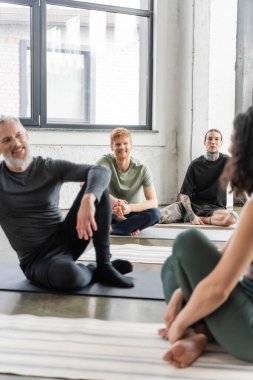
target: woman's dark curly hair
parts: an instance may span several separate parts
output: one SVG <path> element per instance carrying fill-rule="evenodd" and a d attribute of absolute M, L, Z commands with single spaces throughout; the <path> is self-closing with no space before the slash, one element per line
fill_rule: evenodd
<path fill-rule="evenodd" d="M 228 161 L 221 179 L 223 183 L 230 181 L 232 189 L 238 196 L 246 192 L 249 196 L 253 191 L 253 105 L 246 112 L 238 114 L 235 118 L 234 123 L 234 129 L 231 142 L 231 150 L 232 158 Z"/>

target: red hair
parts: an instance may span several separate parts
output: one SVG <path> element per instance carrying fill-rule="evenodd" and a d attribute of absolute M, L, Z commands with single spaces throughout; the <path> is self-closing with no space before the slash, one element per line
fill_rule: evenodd
<path fill-rule="evenodd" d="M 114 128 L 116 129 L 112 130 L 110 136 L 111 143 L 112 145 L 115 140 L 116 139 L 120 137 L 127 137 L 131 140 L 129 141 L 132 142 L 131 135 L 130 131 L 125 128 L 124 128 L 118 127 L 120 128 Z"/>

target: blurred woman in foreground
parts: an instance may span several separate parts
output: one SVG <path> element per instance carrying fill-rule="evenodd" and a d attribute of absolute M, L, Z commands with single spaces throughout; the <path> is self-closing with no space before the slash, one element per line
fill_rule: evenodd
<path fill-rule="evenodd" d="M 251 195 L 253 191 L 253 106 L 246 112 L 240 114 L 235 118 L 230 150 L 232 156 L 225 168 L 221 180 L 225 186 L 229 181 L 236 194 L 246 194 L 248 199 L 241 212 L 240 219 L 232 236 L 221 251 L 199 231 L 190 229 L 180 234 L 175 241 L 173 248 L 173 255 L 166 260 L 162 269 L 162 279 L 165 297 L 168 303 L 164 317 L 166 326 L 159 331 L 160 336 L 169 340 L 172 345 L 163 359 L 177 368 L 183 368 L 192 364 L 202 353 L 211 337 L 217 342 L 229 353 L 242 360 L 253 362 L 253 271 L 251 267 L 253 260 L 253 199 Z"/>

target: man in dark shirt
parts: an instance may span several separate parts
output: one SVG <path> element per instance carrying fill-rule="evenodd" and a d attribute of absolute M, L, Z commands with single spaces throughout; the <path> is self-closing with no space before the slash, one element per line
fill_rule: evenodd
<path fill-rule="evenodd" d="M 17 118 L 2 116 L 0 120 L 0 153 L 4 156 L 4 161 L 0 162 L 0 224 L 14 250 L 17 252 L 21 268 L 27 278 L 36 283 L 46 287 L 62 290 L 67 290 L 85 287 L 92 281 L 96 281 L 118 287 L 132 287 L 133 283 L 130 279 L 121 275 L 132 270 L 131 262 L 118 260 L 110 262 L 109 238 L 111 218 L 109 195 L 107 188 L 110 180 L 110 173 L 108 169 L 93 165 L 76 164 L 68 161 L 47 159 L 31 156 L 27 132 Z M 59 207 L 59 194 L 62 183 L 70 181 L 85 182 L 77 197 L 64 220 Z M 84 265 L 76 262 L 88 244 L 92 237 L 96 252 L 96 264 Z"/>
<path fill-rule="evenodd" d="M 187 170 L 179 196 L 180 201 L 167 206 L 161 210 L 161 217 L 159 223 L 189 222 L 196 225 L 205 224 L 211 224 L 221 226 L 228 226 L 237 222 L 238 217 L 236 213 L 232 211 L 231 212 L 226 209 L 226 201 L 227 203 L 226 191 L 221 188 L 219 182 L 219 178 L 229 157 L 219 152 L 222 142 L 222 135 L 220 131 L 216 129 L 211 129 L 206 134 L 204 140 L 204 144 L 206 148 L 206 153 L 192 161 Z"/>

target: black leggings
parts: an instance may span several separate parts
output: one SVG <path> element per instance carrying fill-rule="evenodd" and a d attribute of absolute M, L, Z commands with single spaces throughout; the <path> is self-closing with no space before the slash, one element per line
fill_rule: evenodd
<path fill-rule="evenodd" d="M 181 288 L 186 302 L 191 295 L 196 285 L 213 270 L 221 257 L 215 245 L 210 242 L 201 232 L 192 229 L 180 234 L 175 241 L 173 248 L 173 255 L 166 260 L 162 269 L 162 280 L 166 302 L 168 302 L 173 292 L 177 288 Z M 240 359 L 253 362 L 253 352 L 252 348 L 253 336 L 253 299 L 247 295 L 243 286 L 239 282 L 226 302 L 211 314 L 204 318 L 205 322 L 216 341 L 227 351 Z"/>
<path fill-rule="evenodd" d="M 69 290 L 77 288 L 81 288 L 88 285 L 93 277 L 94 267 L 85 265 L 80 263 L 75 263 L 86 248 L 89 242 L 78 238 L 76 229 L 77 215 L 82 197 L 83 197 L 85 189 L 85 184 L 78 194 L 64 221 L 59 225 L 59 229 L 44 246 L 40 248 L 39 253 L 34 261 L 27 266 L 24 270 L 26 277 L 32 281 L 43 286 L 56 289 Z M 95 218 L 97 225 L 97 231 L 93 231 L 93 241 L 96 253 L 96 257 L 97 265 L 110 263 L 109 234 L 110 234 L 111 208 L 109 200 L 109 194 L 106 189 L 101 198 L 100 202 L 96 204 Z"/>

